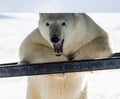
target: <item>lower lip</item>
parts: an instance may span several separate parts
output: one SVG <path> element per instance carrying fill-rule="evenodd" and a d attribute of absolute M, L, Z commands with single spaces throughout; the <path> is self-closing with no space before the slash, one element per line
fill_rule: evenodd
<path fill-rule="evenodd" d="M 63 48 L 64 38 L 61 42 L 61 51 L 56 52 L 58 51 L 53 51 L 56 53 L 53 53 L 57 56 L 61 56 L 63 52 Z M 54 45 L 54 44 L 53 43 L 53 45 Z M 55 48 L 55 47 L 54 46 L 54 48 Z"/>
<path fill-rule="evenodd" d="M 56 56 L 61 56 L 62 54 L 55 53 Z"/>

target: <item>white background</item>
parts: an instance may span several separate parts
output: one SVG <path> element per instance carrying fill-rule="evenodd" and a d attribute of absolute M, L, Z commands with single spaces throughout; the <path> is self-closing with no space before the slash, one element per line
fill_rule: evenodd
<path fill-rule="evenodd" d="M 0 0 L 0 11 L 3 12 L 119 12 L 120 10 L 120 0 Z"/>

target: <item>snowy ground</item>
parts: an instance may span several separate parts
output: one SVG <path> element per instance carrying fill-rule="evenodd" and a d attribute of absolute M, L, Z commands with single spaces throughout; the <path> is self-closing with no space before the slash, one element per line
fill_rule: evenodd
<path fill-rule="evenodd" d="M 26 36 L 27 35 L 38 25 L 38 14 L 34 13 L 1 13 L 0 16 L 0 63 L 18 62 L 18 49 L 21 42 Z M 90 81 L 89 85 L 90 85 L 89 89 L 90 89 L 89 95 L 89 99 L 120 99 L 120 71 L 118 70 L 114 71 L 106 71 L 95 74 L 91 74 L 89 77 L 89 81 Z M 103 28 L 109 33 L 113 47 L 115 52 L 120 52 L 119 38 L 120 36 L 120 13 L 105 13 L 93 14 L 89 13 L 90 16 Z M 27 82 L 27 77 L 19 77 L 15 78 L 4 78 L 0 79 L 0 99 L 25 99 L 26 90 Z"/>

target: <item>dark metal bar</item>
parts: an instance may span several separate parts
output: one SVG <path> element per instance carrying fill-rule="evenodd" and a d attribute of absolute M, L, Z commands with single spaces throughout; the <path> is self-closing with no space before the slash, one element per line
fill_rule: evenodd
<path fill-rule="evenodd" d="M 46 74 L 51 74 L 62 73 L 79 72 L 90 71 L 101 70 L 116 69 L 120 69 L 120 58 L 105 58 L 107 59 L 103 59 L 89 60 L 74 61 L 60 62 L 48 63 L 32 64 L 23 65 L 19 65 L 16 63 L 4 64 L 3 66 L 1 63 L 0 68 L 0 78 L 7 77 L 25 76 L 41 75 Z"/>

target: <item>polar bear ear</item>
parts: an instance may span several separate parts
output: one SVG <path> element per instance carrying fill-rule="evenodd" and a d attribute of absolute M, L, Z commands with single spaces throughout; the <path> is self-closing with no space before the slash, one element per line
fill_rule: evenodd
<path fill-rule="evenodd" d="M 40 18 L 43 14 L 44 13 L 39 13 L 39 16 Z"/>
<path fill-rule="evenodd" d="M 45 13 L 39 13 L 39 18 L 41 18 L 44 14 Z"/>
<path fill-rule="evenodd" d="M 73 16 L 77 18 L 80 17 L 80 16 L 86 14 L 84 13 L 73 13 Z"/>
<path fill-rule="evenodd" d="M 75 17 L 78 17 L 79 13 L 73 13 L 74 18 Z"/>
<path fill-rule="evenodd" d="M 42 13 L 39 13 L 39 17 L 40 17 Z"/>
<path fill-rule="evenodd" d="M 81 13 L 73 13 L 73 17 L 76 18 L 78 18 L 80 14 Z"/>

